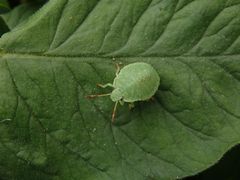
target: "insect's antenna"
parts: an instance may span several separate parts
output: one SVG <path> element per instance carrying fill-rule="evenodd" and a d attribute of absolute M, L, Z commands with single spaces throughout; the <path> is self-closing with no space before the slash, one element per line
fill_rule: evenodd
<path fill-rule="evenodd" d="M 110 96 L 111 94 L 112 93 L 108 93 L 106 94 L 99 94 L 91 95 L 87 95 L 86 98 L 90 98 L 88 99 L 99 97 Z"/>
<path fill-rule="evenodd" d="M 117 109 L 118 101 L 115 102 L 117 103 L 115 103 L 112 115 L 112 123 L 114 123 L 116 111 Z"/>

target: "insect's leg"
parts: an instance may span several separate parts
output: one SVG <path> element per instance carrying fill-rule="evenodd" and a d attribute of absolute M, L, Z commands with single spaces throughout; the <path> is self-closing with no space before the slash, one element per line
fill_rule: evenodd
<path fill-rule="evenodd" d="M 134 108 L 135 107 L 134 103 L 129 103 L 129 105 L 128 105 L 130 110 Z"/>
<path fill-rule="evenodd" d="M 116 103 L 115 103 L 112 115 L 112 123 L 114 123 L 116 113 L 118 102 L 117 100 Z"/>
<path fill-rule="evenodd" d="M 119 73 L 121 68 L 120 67 L 119 63 L 117 63 L 115 64 L 116 68 L 116 77 Z"/>
<path fill-rule="evenodd" d="M 114 86 L 110 83 L 106 83 L 108 84 L 97 84 L 98 87 L 104 88 L 108 87 L 112 87 Z"/>
<path fill-rule="evenodd" d="M 90 98 L 88 99 L 93 98 L 100 97 L 109 96 L 112 94 L 110 93 L 106 93 L 108 94 L 99 94 L 91 95 L 87 95 L 86 98 Z"/>

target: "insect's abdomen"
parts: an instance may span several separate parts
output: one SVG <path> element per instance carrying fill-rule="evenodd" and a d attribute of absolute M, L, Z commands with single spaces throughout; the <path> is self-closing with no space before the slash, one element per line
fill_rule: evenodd
<path fill-rule="evenodd" d="M 115 78 L 114 83 L 115 87 L 120 89 L 122 93 L 123 97 L 123 100 L 126 102 L 143 101 L 151 98 L 156 92 L 158 88 L 160 82 L 160 78 L 158 74 L 154 68 L 150 65 L 145 63 L 135 63 L 127 66 L 120 71 L 119 75 Z"/>

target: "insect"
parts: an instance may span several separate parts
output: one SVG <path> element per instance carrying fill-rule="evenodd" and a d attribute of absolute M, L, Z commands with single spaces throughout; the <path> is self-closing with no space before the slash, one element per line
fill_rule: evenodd
<path fill-rule="evenodd" d="M 137 101 L 142 101 L 149 100 L 156 92 L 160 84 L 160 78 L 157 72 L 156 71 L 150 64 L 141 62 L 137 62 L 125 66 L 121 69 L 119 65 L 120 64 L 116 64 L 117 68 L 116 75 L 112 84 L 110 83 L 104 84 L 97 84 L 99 87 L 104 88 L 109 87 L 113 88 L 113 91 L 109 93 L 105 94 L 101 94 L 89 95 L 86 97 L 91 98 L 107 96 L 110 96 L 111 100 L 116 103 L 115 104 L 113 109 L 112 118 L 112 122 L 114 122 L 116 112 L 118 103 L 122 105 L 126 102 L 129 103 L 130 107 L 132 107 L 135 105 L 133 103 Z"/>

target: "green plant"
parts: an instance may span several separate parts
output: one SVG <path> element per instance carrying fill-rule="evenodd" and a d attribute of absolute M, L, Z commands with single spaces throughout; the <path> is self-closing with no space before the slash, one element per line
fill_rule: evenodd
<path fill-rule="evenodd" d="M 21 14 L 20 6 L 6 14 L 1 16 L 10 29 L 9 33 L 4 33 L 0 40 L 0 168 L 1 179 L 42 179 L 125 180 L 156 180 L 182 178 L 201 172 L 214 164 L 232 147 L 239 144 L 240 138 L 239 130 L 240 126 L 240 40 L 239 36 L 240 24 L 240 1 L 234 0 L 131 0 L 51 0 L 38 10 L 29 5 L 29 14 L 19 21 Z M 111 82 L 115 76 L 115 62 L 126 64 L 134 62 L 146 62 L 152 65 L 161 77 L 161 84 L 155 96 L 155 101 L 137 103 L 134 109 L 130 112 L 126 106 L 120 108 L 116 118 L 117 124 L 113 125 L 109 120 L 112 109 L 112 101 L 106 98 L 89 101 L 84 96 L 103 92 L 94 86 L 100 82 Z M 15 15 L 11 21 L 7 17 L 19 12 L 19 16 Z"/>

